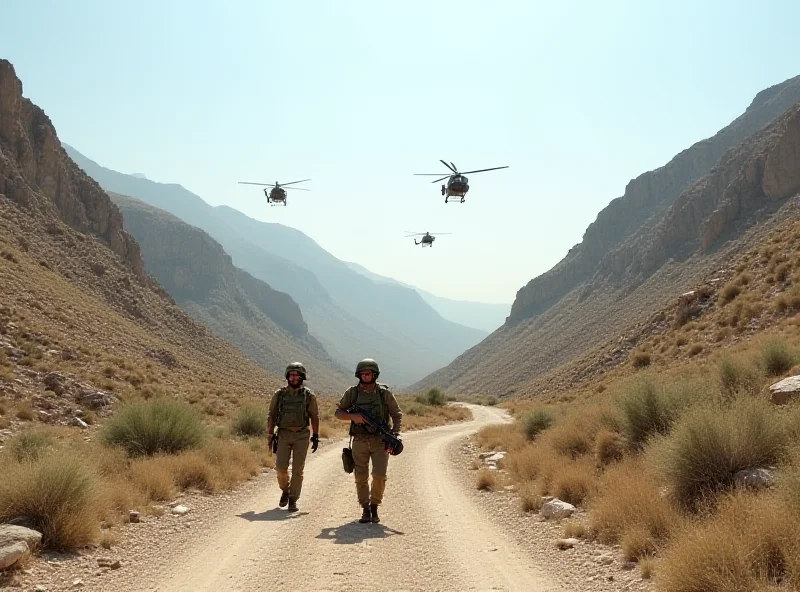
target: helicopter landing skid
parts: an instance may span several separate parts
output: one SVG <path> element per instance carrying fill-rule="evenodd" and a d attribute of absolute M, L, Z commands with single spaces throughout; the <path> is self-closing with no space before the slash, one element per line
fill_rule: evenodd
<path fill-rule="evenodd" d="M 459 199 L 454 199 L 454 201 L 453 202 L 449 202 L 449 197 L 446 197 L 445 202 L 446 203 L 464 203 L 466 198 L 462 197 Z"/>

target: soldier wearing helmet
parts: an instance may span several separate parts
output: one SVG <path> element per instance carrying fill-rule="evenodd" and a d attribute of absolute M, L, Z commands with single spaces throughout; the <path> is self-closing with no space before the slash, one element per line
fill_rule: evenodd
<path fill-rule="evenodd" d="M 389 454 L 381 437 L 368 431 L 361 414 L 351 414 L 346 411 L 352 406 L 356 405 L 369 409 L 373 414 L 388 424 L 391 417 L 391 429 L 396 435 L 400 432 L 403 414 L 394 396 L 386 385 L 376 382 L 381 370 L 374 359 L 363 359 L 356 367 L 355 374 L 360 383 L 346 390 L 340 400 L 335 416 L 342 421 L 350 421 L 350 434 L 352 438 L 352 452 L 357 499 L 363 510 L 360 523 L 379 523 L 378 507 L 382 502 L 386 484 Z M 370 460 L 372 464 L 372 484 L 368 483 Z"/>
<path fill-rule="evenodd" d="M 279 486 L 282 492 L 279 502 L 280 507 L 288 506 L 287 511 L 297 511 L 297 502 L 301 493 L 304 466 L 310 441 L 312 445 L 312 453 L 317 450 L 319 442 L 319 415 L 316 395 L 302 384 L 307 378 L 306 368 L 300 362 L 293 362 L 286 367 L 285 375 L 287 385 L 277 390 L 270 401 L 268 424 L 268 432 L 271 436 L 277 425 L 277 448 L 275 469 Z M 288 472 L 290 455 L 292 460 L 291 480 Z M 309 433 L 309 423 L 314 434 Z"/>

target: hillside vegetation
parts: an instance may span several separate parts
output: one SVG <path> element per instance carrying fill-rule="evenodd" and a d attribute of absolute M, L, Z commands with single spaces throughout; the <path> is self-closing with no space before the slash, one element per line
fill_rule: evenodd
<path fill-rule="evenodd" d="M 624 559 L 637 562 L 644 577 L 653 577 L 657 588 L 674 592 L 788 590 L 800 587 L 800 547 L 795 536 L 800 524 L 800 393 L 790 397 L 787 404 L 770 396 L 769 386 L 800 371 L 800 221 L 797 215 L 783 221 L 759 247 L 747 251 L 731 262 L 730 272 L 715 282 L 705 282 L 654 318 L 658 320 L 635 339 L 637 345 L 616 368 L 587 380 L 580 387 L 543 400 L 521 400 L 505 403 L 517 418 L 513 425 L 484 429 L 476 438 L 486 450 L 508 450 L 502 465 L 508 472 L 501 477 L 479 470 L 478 487 L 493 489 L 513 482 L 523 510 L 537 513 L 546 494 L 585 509 L 580 518 L 565 520 L 565 536 L 579 536 L 619 545 Z"/>
<path fill-rule="evenodd" d="M 773 218 L 800 189 L 800 76 L 759 93 L 742 115 L 711 138 L 702 141 L 675 156 L 670 162 L 631 181 L 623 196 L 611 202 L 587 230 L 582 242 L 552 269 L 519 290 L 508 321 L 478 345 L 465 352 L 450 364 L 409 387 L 413 391 L 438 386 L 448 392 L 481 393 L 493 388 L 499 397 L 533 394 L 528 384 L 609 342 L 625 338 L 627 329 L 647 320 L 671 299 L 690 289 L 698 281 L 725 267 L 725 260 L 758 241 L 757 233 L 747 233 Z M 504 385 L 496 385 L 498 373 L 512 377 Z"/>

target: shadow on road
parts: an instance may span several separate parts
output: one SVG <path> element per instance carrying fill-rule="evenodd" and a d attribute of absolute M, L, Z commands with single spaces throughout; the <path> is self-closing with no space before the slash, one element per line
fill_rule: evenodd
<path fill-rule="evenodd" d="M 278 521 L 287 520 L 306 515 L 309 513 L 303 511 L 293 512 L 289 512 L 283 509 L 277 508 L 272 509 L 261 513 L 257 513 L 250 511 L 238 515 L 236 516 L 252 522 L 255 521 Z"/>
<path fill-rule="evenodd" d="M 354 521 L 337 527 L 325 528 L 314 538 L 325 540 L 333 540 L 335 544 L 354 544 L 362 542 L 367 539 L 386 538 L 393 535 L 404 535 L 403 532 L 390 528 L 382 524 L 376 524 L 368 523 L 364 524 Z"/>

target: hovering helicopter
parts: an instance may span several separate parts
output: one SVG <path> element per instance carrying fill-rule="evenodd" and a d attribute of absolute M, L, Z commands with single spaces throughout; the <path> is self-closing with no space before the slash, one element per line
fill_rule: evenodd
<path fill-rule="evenodd" d="M 464 203 L 466 194 L 469 189 L 468 178 L 463 175 L 494 170 L 509 168 L 508 166 L 504 166 L 478 170 L 468 171 L 464 173 L 459 172 L 456 166 L 451 162 L 450 164 L 440 159 L 443 164 L 454 173 L 439 178 L 431 182 L 436 183 L 449 177 L 447 184 L 442 186 L 441 191 L 442 195 L 446 196 L 445 203 L 448 203 L 449 197 L 460 197 L 460 203 Z M 437 174 L 414 174 L 418 176 L 440 176 L 441 172 Z"/>
<path fill-rule="evenodd" d="M 419 245 L 432 247 L 434 241 L 436 237 L 432 235 L 428 232 L 424 233 L 409 233 L 406 230 L 407 234 L 406 238 L 416 236 L 423 236 L 419 242 L 415 238 L 414 241 L 415 245 Z M 441 235 L 446 234 L 452 234 L 450 233 L 436 233 Z"/>
<path fill-rule="evenodd" d="M 280 184 L 276 181 L 274 185 L 254 182 L 238 182 L 241 184 L 245 184 L 265 186 L 264 193 L 267 198 L 268 203 L 274 206 L 277 204 L 272 202 L 282 202 L 285 207 L 287 204 L 287 196 L 284 187 L 290 185 L 307 181 L 311 179 L 305 179 L 288 183 Z M 310 191 L 309 189 L 289 187 L 287 189 Z M 273 187 L 268 193 L 267 187 Z"/>

